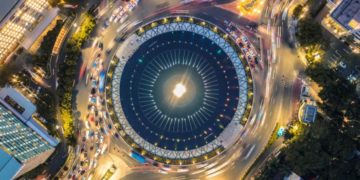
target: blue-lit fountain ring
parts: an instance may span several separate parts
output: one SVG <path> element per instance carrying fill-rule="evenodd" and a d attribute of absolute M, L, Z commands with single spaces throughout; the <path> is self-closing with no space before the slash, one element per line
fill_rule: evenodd
<path fill-rule="evenodd" d="M 138 38 L 140 46 L 136 49 L 130 58 L 123 62 L 118 63 L 113 77 L 112 88 L 112 95 L 115 111 L 120 123 L 128 136 L 146 151 L 160 157 L 172 159 L 188 159 L 201 156 L 226 145 L 222 142 L 230 137 L 224 137 L 231 129 L 226 125 L 241 119 L 248 103 L 248 89 L 247 74 L 237 53 L 230 44 L 216 33 L 202 26 L 186 22 L 173 22 L 154 27 L 142 33 Z M 176 101 L 175 106 L 168 105 L 172 101 L 170 89 L 177 84 L 178 79 L 185 74 L 188 80 L 185 82 L 186 90 L 184 97 L 189 97 L 192 93 L 192 98 L 184 102 L 186 106 L 179 106 Z M 169 82 L 174 84 L 167 89 Z"/>

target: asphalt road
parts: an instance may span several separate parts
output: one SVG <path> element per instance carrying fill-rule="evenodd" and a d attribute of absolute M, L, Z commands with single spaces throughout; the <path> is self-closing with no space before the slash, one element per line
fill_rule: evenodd
<path fill-rule="evenodd" d="M 266 15 L 263 24 L 270 23 L 270 32 L 260 33 L 264 44 L 263 51 L 262 69 L 252 70 L 252 73 L 255 86 L 254 101 L 252 112 L 249 119 L 253 118 L 252 122 L 248 122 L 241 140 L 230 149 L 216 158 L 210 160 L 199 169 L 186 173 L 179 173 L 161 174 L 152 167 L 144 167 L 139 170 L 132 168 L 135 163 L 133 160 L 126 157 L 126 151 L 121 153 L 121 149 L 128 149 L 128 147 L 122 140 L 118 140 L 108 135 L 105 142 L 109 145 L 110 151 L 101 156 L 99 162 L 105 159 L 103 164 L 98 163 L 97 169 L 87 171 L 86 175 L 89 176 L 91 171 L 94 173 L 94 177 L 99 178 L 103 175 L 105 169 L 109 169 L 109 163 L 104 163 L 107 162 L 123 165 L 128 171 L 119 174 L 118 178 L 126 175 L 123 179 L 142 179 L 146 174 L 146 179 L 192 179 L 215 178 L 232 179 L 242 177 L 266 145 L 270 135 L 277 122 L 284 125 L 291 119 L 292 115 L 294 100 L 293 85 L 298 76 L 298 72 L 303 68 L 297 57 L 295 52 L 285 43 L 288 37 L 282 35 L 286 30 L 286 23 L 282 18 L 280 13 L 272 19 L 270 15 Z M 151 19 L 175 13 L 177 9 L 182 9 L 186 7 L 187 13 L 215 23 L 225 29 L 225 25 L 222 23 L 225 19 L 231 21 L 240 26 L 246 26 L 250 21 L 207 3 L 200 6 L 195 6 L 187 5 L 183 7 L 176 6 L 181 1 L 170 1 L 149 0 L 141 2 L 137 8 L 130 14 L 128 22 L 132 22 L 127 28 L 134 28 L 145 19 Z M 112 25 L 107 29 L 103 31 L 100 27 L 96 34 L 104 43 L 104 49 L 112 48 L 109 56 L 102 54 L 104 58 L 104 68 L 107 68 L 109 61 L 113 55 L 119 44 L 113 41 L 117 34 L 116 32 L 121 25 Z M 84 79 L 80 79 L 76 87 L 77 91 L 77 108 L 80 113 L 80 119 L 85 120 L 88 112 L 87 104 L 90 88 L 85 84 Z M 83 55 L 84 63 L 88 68 L 94 58 L 94 49 L 89 48 L 84 50 Z M 269 6 L 284 7 L 280 2 L 269 3 Z M 102 24 L 102 20 L 109 16 L 108 12 L 100 20 L 100 25 Z M 81 134 L 84 132 L 84 127 L 80 124 Z M 276 48 L 272 48 L 273 43 L 277 44 Z M 276 38 L 271 37 L 274 31 Z M 123 158 L 114 159 L 113 156 Z M 258 38 L 256 36 L 248 38 Z M 275 40 L 280 38 L 280 42 Z M 268 56 L 275 57 L 269 59 Z M 93 156 L 91 152 L 88 156 Z M 126 164 L 131 164 L 130 167 Z"/>

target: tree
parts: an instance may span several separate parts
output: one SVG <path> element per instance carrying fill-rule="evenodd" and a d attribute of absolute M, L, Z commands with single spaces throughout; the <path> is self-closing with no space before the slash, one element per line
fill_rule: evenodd
<path fill-rule="evenodd" d="M 11 68 L 9 68 L 5 65 L 4 64 L 0 64 L 0 87 L 4 87 L 9 81 L 12 75 L 12 73 Z"/>
<path fill-rule="evenodd" d="M 274 158 L 268 162 L 267 163 L 261 171 L 261 174 L 254 179 L 259 180 L 263 180 L 274 179 L 274 177 L 278 176 L 282 177 L 286 176 L 290 174 L 290 172 L 289 168 L 282 164 L 278 158 Z"/>
<path fill-rule="evenodd" d="M 296 6 L 293 11 L 293 18 L 298 19 L 302 13 L 303 9 L 303 6 L 300 4 Z"/>
<path fill-rule="evenodd" d="M 322 35 L 321 26 L 316 22 L 312 19 L 308 17 L 305 18 L 300 20 L 298 24 L 298 30 L 296 33 L 297 39 L 302 47 L 312 47 L 317 45 L 321 45 L 323 47 L 321 48 L 326 48 L 326 42 L 323 37 Z"/>

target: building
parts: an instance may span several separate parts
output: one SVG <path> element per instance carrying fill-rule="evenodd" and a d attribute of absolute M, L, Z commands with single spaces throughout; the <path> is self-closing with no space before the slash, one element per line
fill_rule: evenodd
<path fill-rule="evenodd" d="M 360 0 L 328 0 L 327 6 L 330 10 L 329 14 L 322 22 L 323 26 L 327 29 L 338 38 L 347 39 L 347 37 L 351 37 L 353 44 L 352 48 L 354 51 L 354 47 L 358 47 L 356 45 L 360 44 Z"/>
<path fill-rule="evenodd" d="M 6 179 L 13 179 L 33 169 L 46 161 L 50 155 L 54 152 L 55 148 L 59 142 L 48 134 L 45 129 L 40 126 L 32 117 L 37 108 L 27 99 L 14 89 L 9 87 L 6 87 L 0 90 L 0 177 L 11 177 Z"/>
<path fill-rule="evenodd" d="M 21 168 L 21 163 L 16 159 L 5 151 L 1 149 L 0 150 L 0 174 L 2 179 L 13 179 L 14 177 Z"/>
<path fill-rule="evenodd" d="M 311 123 L 315 122 L 317 113 L 317 106 L 313 105 L 315 104 L 305 102 L 305 103 L 302 104 L 299 110 L 298 117 L 299 115 L 299 120 L 304 123 Z"/>
<path fill-rule="evenodd" d="M 19 46 L 23 46 L 27 50 L 46 28 L 57 15 L 58 9 L 51 8 L 47 0 L 1 0 L 0 13 L 0 63 L 4 62 Z"/>

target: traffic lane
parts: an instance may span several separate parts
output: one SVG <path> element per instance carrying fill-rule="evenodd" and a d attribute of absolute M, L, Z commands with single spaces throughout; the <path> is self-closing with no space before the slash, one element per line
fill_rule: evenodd
<path fill-rule="evenodd" d="M 261 128 L 255 133 L 254 134 L 253 132 L 254 136 L 248 136 L 248 138 L 254 138 L 252 141 L 253 144 L 263 145 L 267 144 L 267 139 L 262 137 L 269 137 L 272 132 L 273 128 L 274 127 L 270 127 L 272 124 L 275 128 L 275 123 L 273 122 L 277 122 L 284 113 L 284 112 L 288 112 L 291 111 L 283 107 L 283 104 L 288 104 L 291 99 L 291 93 L 288 94 L 284 96 L 284 92 L 289 92 L 289 90 L 285 90 L 284 86 L 281 87 L 283 88 L 278 88 L 272 93 L 273 95 L 273 100 L 268 111 L 268 115 L 269 113 L 272 118 L 268 119 L 265 125 Z M 249 163 L 253 159 L 249 158 L 248 159 L 248 160 L 236 163 L 237 167 L 236 169 L 247 169 L 246 165 L 251 163 Z M 237 170 L 236 173 L 232 174 L 229 178 L 234 177 L 240 177 L 244 174 Z M 258 148 L 252 153 L 255 159 L 255 155 L 260 153 L 260 150 L 263 148 Z M 279 82 L 281 78 L 274 81 Z M 272 115 L 277 113 L 277 116 Z M 251 139 L 247 141 L 251 142 Z M 232 176 L 235 175 L 237 176 Z"/>
<path fill-rule="evenodd" d="M 166 0 L 147 0 L 145 1 L 140 1 L 137 8 L 135 8 L 132 14 L 133 18 L 138 20 L 142 20 L 151 16 L 153 16 L 164 11 L 166 11 L 170 8 L 177 6 L 180 4 L 181 0 L 174 0 L 170 1 Z"/>
<path fill-rule="evenodd" d="M 245 159 L 236 162 L 236 167 L 229 177 L 227 178 L 236 177 L 242 177 L 246 171 L 254 162 L 259 154 L 261 153 L 263 149 L 266 145 L 268 141 L 268 138 L 263 138 L 266 137 L 270 137 L 274 128 L 276 124 L 276 123 L 281 116 L 283 112 L 283 106 L 282 91 L 280 90 L 276 92 L 275 93 L 275 97 L 276 101 L 274 101 L 274 104 L 270 105 L 267 111 L 269 115 L 267 121 L 264 126 L 262 126 L 255 132 L 250 136 L 248 136 L 249 140 L 248 141 L 252 143 L 250 144 L 256 145 L 252 153 Z"/>

